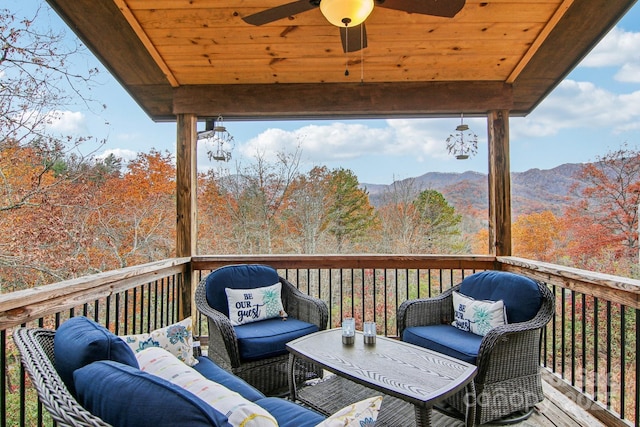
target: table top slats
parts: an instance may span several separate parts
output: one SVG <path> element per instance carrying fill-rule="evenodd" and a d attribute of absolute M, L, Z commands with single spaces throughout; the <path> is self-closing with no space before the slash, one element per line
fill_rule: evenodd
<path fill-rule="evenodd" d="M 451 357 L 404 342 L 377 335 L 375 345 L 365 345 L 361 331 L 357 331 L 354 345 L 342 345 L 341 332 L 339 328 L 314 333 L 289 342 L 286 347 L 293 355 L 315 362 L 327 370 L 366 386 L 423 407 L 430 406 L 435 402 L 447 397 L 464 387 L 476 374 L 475 366 Z"/>

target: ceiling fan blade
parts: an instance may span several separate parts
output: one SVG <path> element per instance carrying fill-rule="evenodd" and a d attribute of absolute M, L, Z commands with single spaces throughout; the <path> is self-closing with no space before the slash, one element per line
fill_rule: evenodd
<path fill-rule="evenodd" d="M 360 24 L 360 25 L 352 27 L 340 27 L 340 32 L 343 49 L 344 52 L 354 52 L 362 49 L 367 47 L 367 43 L 366 28 L 364 23 Z"/>
<path fill-rule="evenodd" d="M 262 11 L 242 18 L 247 23 L 253 25 L 258 26 L 279 20 L 296 14 L 310 10 L 317 7 L 315 2 L 307 0 L 299 0 Z"/>
<path fill-rule="evenodd" d="M 377 5 L 381 7 L 413 13 L 445 17 L 453 17 L 465 6 L 465 0 L 383 0 L 382 2 L 378 1 Z"/>

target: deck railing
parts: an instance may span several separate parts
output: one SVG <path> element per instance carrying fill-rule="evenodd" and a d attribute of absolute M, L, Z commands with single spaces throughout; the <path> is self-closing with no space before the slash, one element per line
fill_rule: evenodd
<path fill-rule="evenodd" d="M 37 396 L 19 361 L 19 355 L 10 336 L 14 328 L 24 326 L 54 329 L 68 318 L 78 315 L 90 317 L 119 335 L 135 334 L 150 331 L 178 321 L 181 297 L 185 275 L 189 273 L 189 258 L 162 261 L 66 281 L 46 286 L 0 295 L 0 364 L 4 373 L 0 380 L 0 427 L 53 425 L 51 419 L 38 401 Z"/>
<path fill-rule="evenodd" d="M 640 425 L 640 357 L 640 332 L 637 328 L 640 312 L 640 281 L 621 277 L 597 273 L 511 257 L 497 258 L 502 270 L 520 273 L 547 283 L 556 297 L 556 315 L 546 328 L 543 344 L 543 365 L 547 367 L 545 378 L 581 407 L 603 421 L 604 425 Z"/>
<path fill-rule="evenodd" d="M 397 334 L 395 312 L 403 300 L 434 296 L 460 282 L 464 277 L 477 271 L 495 269 L 517 272 L 548 283 L 556 296 L 556 316 L 546 329 L 543 338 L 543 362 L 546 378 L 583 408 L 610 425 L 638 425 L 638 343 L 636 325 L 639 313 L 640 281 L 509 257 L 470 256 L 322 255 L 234 256 L 230 255 L 173 259 L 106 273 L 0 296 L 0 363 L 6 372 L 1 381 L 0 426 L 29 425 L 50 425 L 18 362 L 18 357 L 10 337 L 12 329 L 20 325 L 55 327 L 71 316 L 82 314 L 95 319 L 119 335 L 146 332 L 179 320 L 181 307 L 190 307 L 181 300 L 185 286 L 193 286 L 210 271 L 224 265 L 240 263 L 262 263 L 271 265 L 303 292 L 323 299 L 329 307 L 331 328 L 337 326 L 343 316 L 354 316 L 358 322 L 373 320 L 377 323 L 378 332 L 392 337 Z M 196 314 L 196 334 L 206 337 L 206 323 Z"/>

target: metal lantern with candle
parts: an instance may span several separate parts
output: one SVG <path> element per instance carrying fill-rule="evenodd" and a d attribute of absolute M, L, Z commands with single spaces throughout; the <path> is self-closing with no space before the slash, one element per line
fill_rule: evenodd
<path fill-rule="evenodd" d="M 355 340 L 355 318 L 344 318 L 342 322 L 342 343 L 346 345 L 350 345 L 354 344 Z"/>

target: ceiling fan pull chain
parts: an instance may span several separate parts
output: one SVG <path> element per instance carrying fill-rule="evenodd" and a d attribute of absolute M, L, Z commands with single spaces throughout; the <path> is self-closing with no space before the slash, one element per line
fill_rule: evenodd
<path fill-rule="evenodd" d="M 345 71 L 344 75 L 349 77 L 348 62 L 348 48 L 349 44 L 348 39 L 349 32 L 348 27 L 348 21 L 345 21 L 349 18 L 344 18 L 346 19 L 342 21 L 345 23 L 345 44 L 347 47 L 345 50 Z"/>
<path fill-rule="evenodd" d="M 360 24 L 360 44 L 361 64 L 361 84 L 363 84 L 364 80 L 364 24 Z"/>

